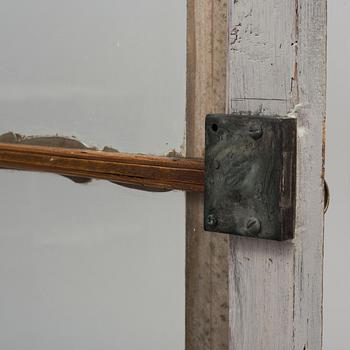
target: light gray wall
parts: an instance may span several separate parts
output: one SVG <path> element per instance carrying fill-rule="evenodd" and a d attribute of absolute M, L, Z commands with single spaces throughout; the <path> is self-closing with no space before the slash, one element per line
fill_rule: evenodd
<path fill-rule="evenodd" d="M 324 330 L 325 350 L 349 350 L 350 316 L 350 255 L 349 251 L 350 241 L 350 136 L 350 120 L 349 107 L 350 95 L 349 91 L 350 69 L 350 42 L 349 38 L 350 26 L 349 22 L 350 12 L 350 3 L 346 0 L 329 0 L 328 5 L 329 12 L 328 35 L 328 103 L 326 175 L 331 191 L 331 205 L 326 216 L 325 243 L 325 269 L 324 292 L 324 307 L 325 325 Z"/>
<path fill-rule="evenodd" d="M 0 349 L 19 350 L 90 350 L 105 349 L 156 350 L 184 348 L 185 282 L 185 205 L 183 193 L 146 193 L 122 188 L 107 182 L 95 182 L 89 185 L 77 185 L 60 176 L 4 171 L 0 172 L 0 284 Z M 89 144 L 101 147 L 108 145 L 129 152 L 164 153 L 173 148 L 181 150 L 184 134 L 185 104 L 186 0 L 135 0 L 131 2 L 119 0 L 2 0 L 0 6 L 0 133 L 11 130 L 26 134 L 73 135 Z"/>

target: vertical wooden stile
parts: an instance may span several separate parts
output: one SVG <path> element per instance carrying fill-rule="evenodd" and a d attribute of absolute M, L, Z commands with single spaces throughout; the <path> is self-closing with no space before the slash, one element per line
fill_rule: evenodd
<path fill-rule="evenodd" d="M 241 111 L 256 113 L 284 115 L 292 111 L 298 119 L 297 203 L 296 236 L 294 240 L 284 243 L 234 237 L 230 238 L 229 282 L 230 326 L 230 350 L 322 350 L 322 292 L 323 258 L 323 187 L 324 135 L 326 76 L 326 0 L 292 0 L 288 1 L 270 0 L 230 0 L 229 30 L 230 34 L 228 84 L 228 103 L 230 112 Z"/>
<path fill-rule="evenodd" d="M 203 194 L 188 193 L 187 198 L 187 211 L 186 283 L 186 350 L 209 350 L 218 349 L 227 350 L 229 330 L 228 318 L 228 236 L 203 232 Z M 204 123 L 206 114 L 216 112 L 226 112 L 226 79 L 228 46 L 227 17 L 227 0 L 188 0 L 187 59 L 187 157 L 204 157 Z"/>

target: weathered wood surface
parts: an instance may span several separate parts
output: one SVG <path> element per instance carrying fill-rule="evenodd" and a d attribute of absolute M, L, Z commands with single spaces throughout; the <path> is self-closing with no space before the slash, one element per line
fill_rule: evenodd
<path fill-rule="evenodd" d="M 187 194 L 187 214 L 186 281 L 186 350 L 228 349 L 228 242 L 228 237 L 224 235 L 203 232 L 203 194 L 193 194 Z M 226 108 L 226 73 L 227 51 L 227 0 L 188 0 L 187 59 L 187 157 L 204 157 L 204 138 L 205 116 L 209 113 L 224 113 Z"/>
<path fill-rule="evenodd" d="M 141 188 L 160 190 L 179 190 L 199 192 L 203 192 L 204 184 L 204 165 L 202 159 L 195 159 L 151 156 L 113 152 L 59 148 L 53 147 L 0 143 L 0 168 L 33 171 L 48 172 L 68 176 L 107 180 L 121 184 Z"/>
<path fill-rule="evenodd" d="M 281 243 L 234 237 L 230 241 L 229 283 L 230 303 L 230 350 L 320 350 L 322 346 L 322 281 L 323 259 L 323 178 L 326 71 L 326 0 L 296 0 L 290 1 L 268 0 L 263 1 L 245 0 L 231 0 L 229 24 L 230 30 L 229 85 L 229 99 L 230 111 L 261 112 L 265 114 L 286 114 L 299 104 L 298 122 L 297 199 L 296 237 L 293 241 Z"/>

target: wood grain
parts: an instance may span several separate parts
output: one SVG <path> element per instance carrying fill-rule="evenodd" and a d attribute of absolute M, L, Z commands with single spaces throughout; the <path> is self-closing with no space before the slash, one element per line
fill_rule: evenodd
<path fill-rule="evenodd" d="M 230 112 L 241 111 L 256 113 L 284 115 L 296 107 L 294 114 L 298 120 L 297 205 L 295 239 L 290 242 L 280 243 L 232 237 L 230 241 L 229 283 L 230 297 L 230 350 L 322 350 L 322 276 L 323 254 L 323 190 L 324 132 L 326 77 L 326 0 L 299 0 L 287 1 L 269 0 L 261 1 L 249 0 L 243 1 L 231 0 L 229 25 L 230 29 L 229 90 Z"/>
<path fill-rule="evenodd" d="M 221 234 L 208 233 L 203 231 L 203 194 L 189 193 L 187 197 L 186 207 L 187 212 L 186 229 L 187 233 L 186 262 L 186 350 L 209 350 L 228 349 L 229 322 L 228 317 L 228 236 Z M 226 109 L 226 79 L 228 35 L 227 22 L 227 0 L 188 0 L 187 51 L 187 130 L 186 134 L 187 144 L 187 157 L 204 157 L 204 140 L 205 116 L 209 113 L 224 113 Z"/>
<path fill-rule="evenodd" d="M 163 157 L 113 152 L 108 152 L 87 150 L 67 149 L 55 147 L 35 146 L 29 145 L 0 143 L 0 168 L 33 171 L 48 172 L 68 176 L 108 180 L 125 185 L 137 186 L 143 188 L 159 190 L 180 190 L 198 192 L 203 192 L 204 186 L 204 167 L 203 160 L 197 159 Z"/>

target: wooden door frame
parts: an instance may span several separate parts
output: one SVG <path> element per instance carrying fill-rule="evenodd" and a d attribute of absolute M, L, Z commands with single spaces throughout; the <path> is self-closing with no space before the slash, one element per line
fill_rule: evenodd
<path fill-rule="evenodd" d="M 203 194 L 187 193 L 186 200 L 186 346 L 186 350 L 228 349 L 229 339 L 228 257 L 229 249 L 229 237 L 225 235 L 203 232 Z M 225 113 L 226 109 L 228 42 L 228 0 L 187 0 L 187 98 L 186 149 L 188 157 L 204 157 L 204 124 L 206 113 Z"/>

